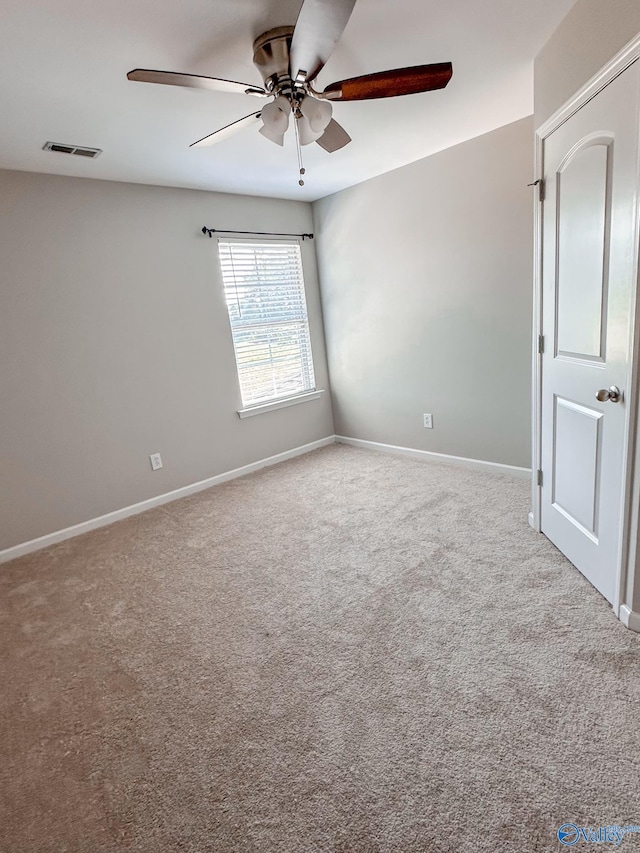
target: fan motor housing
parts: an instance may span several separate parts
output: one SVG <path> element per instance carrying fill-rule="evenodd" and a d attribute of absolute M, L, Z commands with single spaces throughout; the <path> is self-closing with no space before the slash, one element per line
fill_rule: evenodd
<path fill-rule="evenodd" d="M 290 49 L 294 28 L 293 26 L 281 26 L 269 30 L 256 38 L 253 45 L 253 62 L 261 73 L 266 89 L 270 92 L 284 84 L 291 84 L 289 72 L 289 59 Z"/>

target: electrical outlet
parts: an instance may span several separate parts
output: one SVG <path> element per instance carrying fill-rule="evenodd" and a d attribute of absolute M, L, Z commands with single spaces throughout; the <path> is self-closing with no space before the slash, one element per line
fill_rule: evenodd
<path fill-rule="evenodd" d="M 152 469 L 155 470 L 162 469 L 163 465 L 160 453 L 155 453 L 150 455 L 150 460 Z"/>
<path fill-rule="evenodd" d="M 423 424 L 425 429 L 432 429 L 433 427 L 433 418 L 432 414 L 428 414 L 426 412 L 423 416 Z"/>

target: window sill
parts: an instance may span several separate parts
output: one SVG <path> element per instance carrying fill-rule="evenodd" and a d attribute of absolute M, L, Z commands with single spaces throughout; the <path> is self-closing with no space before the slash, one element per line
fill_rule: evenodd
<path fill-rule="evenodd" d="M 288 398 L 262 404 L 258 404 L 238 411 L 238 415 L 241 419 L 276 410 L 319 398 L 323 395 L 324 390 L 317 390 Z"/>

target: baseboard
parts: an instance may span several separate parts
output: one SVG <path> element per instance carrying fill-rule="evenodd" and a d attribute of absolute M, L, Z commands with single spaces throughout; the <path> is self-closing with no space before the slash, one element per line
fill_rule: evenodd
<path fill-rule="evenodd" d="M 72 526 L 11 547 L 0 551 L 0 563 L 4 563 L 57 543 L 108 525 L 156 507 L 202 491 L 222 483 L 251 473 L 335 443 L 336 437 L 332 435 L 324 438 L 197 482 Z"/>
<path fill-rule="evenodd" d="M 619 613 L 619 619 L 626 627 L 635 632 L 640 633 L 640 612 L 631 610 L 627 605 L 621 605 Z"/>
<path fill-rule="evenodd" d="M 485 471 L 490 470 L 500 473 L 506 473 L 516 477 L 528 479 L 531 477 L 531 469 L 474 459 L 397 446 L 336 435 L 335 442 L 343 444 L 425 460 L 431 459 Z"/>
<path fill-rule="evenodd" d="M 219 484 L 313 451 L 337 442 L 358 447 L 423 459 L 430 458 L 481 470 L 490 470 L 528 479 L 531 474 L 530 469 L 471 459 L 341 436 L 332 435 L 290 450 L 220 474 L 83 522 L 0 551 L 0 565 L 38 550 L 108 525 L 156 507 L 207 489 Z M 630 612 L 632 617 L 640 619 L 639 615 Z M 640 627 L 632 629 L 640 631 Z"/>

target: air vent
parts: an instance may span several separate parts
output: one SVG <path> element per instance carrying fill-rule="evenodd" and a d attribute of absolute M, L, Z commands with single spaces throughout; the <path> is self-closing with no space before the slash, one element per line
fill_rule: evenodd
<path fill-rule="evenodd" d="M 56 143 L 49 141 L 43 146 L 43 150 L 52 151 L 88 158 L 95 158 L 102 153 L 101 149 L 92 148 Z"/>

